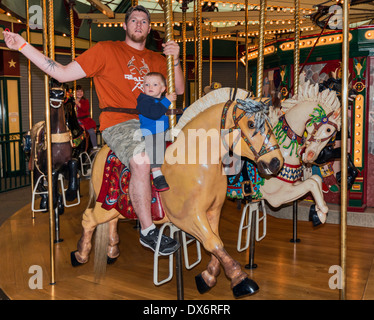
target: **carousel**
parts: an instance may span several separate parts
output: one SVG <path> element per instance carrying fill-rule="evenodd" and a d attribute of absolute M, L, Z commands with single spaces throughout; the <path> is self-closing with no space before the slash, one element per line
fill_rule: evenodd
<path fill-rule="evenodd" d="M 1 53 L 1 173 L 0 196 L 6 198 L 10 189 L 29 201 L 0 224 L 0 300 L 367 300 L 374 299 L 374 173 L 374 138 L 373 75 L 374 14 L 372 1 L 360 0 L 319 2 L 257 0 L 202 2 L 187 0 L 174 1 L 86 0 L 3 0 L 0 5 Z M 129 194 L 131 172 L 110 149 L 97 128 L 94 143 L 82 119 L 91 118 L 99 124 L 100 108 L 93 77 L 61 83 L 41 71 L 22 54 L 25 44 L 15 51 L 8 48 L 7 32 L 19 35 L 46 56 L 46 60 L 67 65 L 88 49 L 105 40 L 124 41 L 123 27 L 127 9 L 140 4 L 151 13 L 151 29 L 145 47 L 161 53 L 163 42 L 175 41 L 180 47 L 180 60 L 185 84 L 183 94 L 170 104 L 168 112 L 170 135 L 162 169 L 171 189 L 159 193 L 150 178 L 152 219 L 161 232 L 178 241 L 181 247 L 171 255 L 160 254 L 161 236 L 153 252 L 139 243 L 139 222 Z M 167 94 L 176 91 L 175 59 L 167 54 Z M 84 116 L 78 114 L 83 86 L 90 107 Z M 205 132 L 194 140 L 190 139 L 191 132 Z"/>

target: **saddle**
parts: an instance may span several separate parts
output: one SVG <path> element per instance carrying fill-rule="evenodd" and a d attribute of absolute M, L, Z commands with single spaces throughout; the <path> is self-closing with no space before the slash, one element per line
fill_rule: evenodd
<path fill-rule="evenodd" d="M 121 162 L 111 149 L 108 153 L 104 169 L 102 184 L 97 200 L 97 202 L 102 203 L 102 208 L 106 210 L 116 209 L 121 215 L 128 219 L 138 219 L 134 211 L 129 194 L 129 184 L 131 177 L 131 173 L 127 166 L 121 163 Z M 159 193 L 155 189 L 152 182 L 152 191 L 151 198 L 152 196 L 151 208 L 152 218 L 154 221 L 158 221 L 164 218 L 164 213 Z M 150 173 L 150 178 L 152 181 L 152 176 Z"/>
<path fill-rule="evenodd" d="M 252 202 L 260 201 L 262 197 L 260 190 L 260 186 L 264 184 L 264 179 L 259 175 L 257 167 L 251 162 L 247 159 L 244 159 L 241 171 L 236 175 L 228 176 L 227 197 L 233 199 L 243 199 L 247 201 Z"/>

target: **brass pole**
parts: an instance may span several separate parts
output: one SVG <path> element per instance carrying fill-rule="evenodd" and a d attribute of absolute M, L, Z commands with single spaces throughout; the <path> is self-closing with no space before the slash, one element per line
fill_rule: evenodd
<path fill-rule="evenodd" d="M 27 60 L 28 78 L 28 101 L 29 123 L 29 129 L 31 130 L 33 126 L 33 122 L 32 101 L 32 97 L 31 66 L 31 62 L 28 58 Z M 26 0 L 26 14 L 27 42 L 31 43 L 30 27 L 29 4 L 29 0 Z M 31 186 L 31 190 L 33 193 L 34 187 L 34 175 L 32 169 L 30 173 Z M 35 214 L 33 210 L 32 211 L 32 219 L 36 218 L 35 217 Z"/>
<path fill-rule="evenodd" d="M 194 26 L 194 79 L 195 83 L 194 88 L 194 100 L 195 102 L 198 98 L 198 64 L 197 41 L 197 30 L 196 23 L 194 23 L 193 28 Z M 198 0 L 194 0 L 194 5 L 193 9 L 194 13 L 194 21 L 196 21 L 197 17 L 196 12 L 197 12 L 196 3 Z"/>
<path fill-rule="evenodd" d="M 172 4 L 171 0 L 167 0 L 165 3 L 165 30 L 166 42 L 173 41 L 173 26 L 172 28 L 173 20 Z M 174 63 L 174 59 L 172 55 L 167 55 L 167 90 L 169 94 L 175 92 L 175 82 Z M 176 124 L 176 115 L 169 115 L 169 125 L 170 129 L 174 128 Z M 172 102 L 168 109 L 175 109 L 176 107 L 175 102 Z M 174 141 L 174 137 L 172 137 L 172 141 Z"/>
<path fill-rule="evenodd" d="M 202 50 L 202 7 L 200 3 L 197 7 L 197 21 L 198 41 L 198 99 L 200 99 L 202 95 L 202 68 L 203 70 L 202 63 L 202 57 L 203 59 Z"/>
<path fill-rule="evenodd" d="M 248 32 L 248 0 L 245 0 L 245 63 L 245 88 L 248 92 L 249 88 L 249 84 L 248 77 L 249 77 L 248 72 Z"/>
<path fill-rule="evenodd" d="M 259 40 L 258 48 L 257 69 L 257 73 L 256 92 L 256 96 L 260 98 L 262 97 L 263 79 L 264 57 L 265 35 L 266 4 L 266 0 L 261 0 L 260 3 L 260 19 Z"/>
<path fill-rule="evenodd" d="M 48 185 L 49 216 L 50 236 L 50 258 L 51 280 L 50 284 L 55 284 L 55 261 L 54 238 L 54 231 L 55 225 L 53 200 L 52 181 L 52 161 L 51 138 L 50 110 L 49 89 L 49 78 L 46 73 L 44 77 L 45 97 L 45 110 L 46 132 L 47 149 Z M 48 44 L 48 38 L 49 40 L 49 48 L 50 58 L 54 60 L 54 49 L 52 44 L 53 42 L 54 31 L 53 28 L 53 1 L 49 0 L 48 14 L 49 18 L 47 23 L 47 13 L 46 0 L 43 0 L 43 28 L 44 50 L 46 53 Z M 48 34 L 46 33 L 48 28 Z"/>
<path fill-rule="evenodd" d="M 75 33 L 74 22 L 73 7 L 75 4 L 75 0 L 70 0 L 69 4 L 69 8 L 70 28 L 70 35 L 71 55 L 71 60 L 74 61 L 75 59 L 76 54 L 75 53 Z M 75 99 L 76 97 L 76 81 L 73 81 L 73 92 Z"/>
<path fill-rule="evenodd" d="M 212 22 L 210 22 L 209 47 L 210 51 L 209 66 L 209 83 L 211 86 L 212 82 L 212 70 L 213 52 L 213 29 Z"/>
<path fill-rule="evenodd" d="M 300 42 L 300 0 L 296 0 L 294 1 L 295 7 L 295 11 L 294 15 L 295 21 L 295 29 L 294 50 L 294 83 L 293 85 L 294 95 L 297 95 L 298 91 L 299 83 L 299 72 L 300 50 L 300 46 L 299 48 Z"/>
<path fill-rule="evenodd" d="M 92 119 L 93 117 L 93 80 L 91 76 L 90 81 L 90 115 Z M 92 20 L 90 20 L 88 21 L 89 25 L 89 46 L 91 49 L 92 45 Z"/>
<path fill-rule="evenodd" d="M 340 292 L 340 298 L 345 301 L 346 297 L 346 257 L 347 247 L 346 242 L 347 220 L 347 152 L 348 130 L 348 98 L 349 62 L 349 1 L 344 1 L 343 8 L 343 33 L 342 56 L 342 113 L 341 142 L 341 216 L 341 261 L 342 275 L 341 282 L 342 288 Z"/>
<path fill-rule="evenodd" d="M 186 64 L 187 66 L 186 59 L 186 49 L 187 45 L 186 36 L 186 12 L 188 8 L 187 5 L 187 0 L 184 0 L 182 4 L 182 32 L 183 50 L 183 54 L 182 52 L 183 58 L 183 72 L 185 83 L 185 87 L 187 82 L 186 76 L 187 78 L 187 71 Z M 183 108 L 187 107 L 186 106 L 186 87 L 183 94 Z"/>
<path fill-rule="evenodd" d="M 239 49 L 238 35 L 238 31 L 236 31 L 236 60 L 235 77 L 236 81 L 235 84 L 236 90 L 238 87 L 238 75 L 239 59 L 239 51 L 238 47 Z"/>

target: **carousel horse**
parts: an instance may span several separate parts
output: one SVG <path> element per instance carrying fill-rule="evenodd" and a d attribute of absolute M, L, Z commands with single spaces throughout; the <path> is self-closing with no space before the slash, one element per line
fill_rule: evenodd
<path fill-rule="evenodd" d="M 300 85 L 298 95 L 286 100 L 282 104 L 282 110 L 286 113 L 280 116 L 273 109 L 271 115 L 273 130 L 281 150 L 284 160 L 284 165 L 276 177 L 265 179 L 259 175 L 255 166 L 249 162 L 244 169 L 250 178 L 245 183 L 243 176 L 238 179 L 234 176 L 229 177 L 227 196 L 231 198 L 239 198 L 237 190 L 244 186 L 248 190 L 243 191 L 240 197 L 244 194 L 249 201 L 259 201 L 264 199 L 274 208 L 298 199 L 310 192 L 316 202 L 310 209 L 310 218 L 314 226 L 325 222 L 328 208 L 324 199 L 322 189 L 322 179 L 317 175 L 313 175 L 308 179 L 301 181 L 303 169 L 302 163 L 314 163 L 321 151 L 340 128 L 341 120 L 341 110 L 339 100 L 335 92 L 327 89 L 319 93 L 319 86 L 306 83 Z"/>
<path fill-rule="evenodd" d="M 65 96 L 65 90 L 60 86 L 52 82 L 50 92 L 50 110 L 51 132 L 52 163 L 53 199 L 53 206 L 58 209 L 59 214 L 64 213 L 64 206 L 61 194 L 58 187 L 58 177 L 61 173 L 68 182 L 68 186 L 65 192 L 66 200 L 71 201 L 75 200 L 77 196 L 79 184 L 78 173 L 78 166 L 77 161 L 72 158 L 72 147 L 71 132 L 66 126 L 64 109 L 63 104 Z M 29 169 L 33 171 L 34 175 L 34 183 L 37 192 L 42 192 L 41 196 L 40 209 L 48 210 L 48 194 L 43 194 L 46 190 L 48 169 L 47 164 L 46 126 L 45 121 L 40 121 L 31 128 L 30 132 L 31 146 L 29 164 Z"/>
<path fill-rule="evenodd" d="M 79 160 L 79 155 L 83 152 L 88 152 L 92 147 L 88 134 L 80 124 L 79 124 L 75 109 L 75 102 L 73 94 L 67 89 L 66 97 L 64 103 L 65 116 L 66 120 L 66 124 L 70 131 L 71 131 L 72 137 L 73 148 L 72 153 L 72 157 Z"/>
<path fill-rule="evenodd" d="M 206 270 L 196 277 L 196 285 L 201 294 L 214 286 L 222 264 L 226 275 L 230 280 L 234 296 L 239 297 L 255 293 L 258 289 L 257 285 L 242 269 L 240 265 L 227 253 L 219 236 L 219 227 L 220 213 L 226 197 L 227 179 L 223 172 L 222 161 L 229 152 L 250 158 L 257 163 L 260 171 L 265 174 L 276 174 L 283 164 L 283 159 L 265 114 L 266 109 L 263 104 L 255 101 L 245 106 L 237 102 L 236 98 L 245 98 L 250 95 L 244 90 L 235 90 L 228 88 L 223 88 L 211 92 L 198 100 L 187 109 L 171 132 L 176 139 L 166 150 L 162 170 L 171 189 L 158 194 L 165 216 L 154 223 L 170 222 L 180 229 L 196 238 L 212 256 Z M 88 262 L 91 246 L 92 235 L 97 226 L 95 244 L 95 261 L 98 254 L 96 247 L 101 247 L 100 242 L 105 246 L 104 263 L 109 263 L 119 256 L 117 225 L 118 219 L 123 217 L 116 208 L 105 210 L 102 203 L 96 200 L 93 207 L 88 206 L 84 213 L 82 222 L 83 232 L 78 244 L 78 250 L 71 253 L 71 260 L 73 267 Z M 109 148 L 104 145 L 95 158 L 91 179 L 92 201 L 101 191 L 102 181 L 106 179 L 105 163 L 110 161 L 108 156 Z M 204 132 L 210 137 L 202 142 L 200 138 L 198 143 L 190 137 L 197 132 Z M 99 230 L 105 230 L 108 234 L 104 236 Z M 205 156 L 203 160 L 195 161 Z M 213 143 L 217 140 L 217 146 Z"/>

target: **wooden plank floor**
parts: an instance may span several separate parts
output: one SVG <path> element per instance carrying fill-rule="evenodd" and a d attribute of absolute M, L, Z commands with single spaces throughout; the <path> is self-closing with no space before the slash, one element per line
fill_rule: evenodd
<path fill-rule="evenodd" d="M 133 221 L 120 222 L 119 226 L 121 255 L 115 264 L 108 266 L 105 278 L 99 283 L 95 283 L 93 275 L 93 255 L 86 265 L 76 268 L 70 266 L 70 252 L 75 249 L 81 230 L 80 219 L 88 199 L 87 182 L 83 181 L 81 188 L 83 202 L 77 207 L 67 208 L 61 218 L 61 237 L 64 241 L 55 245 L 56 261 L 56 285 L 50 285 L 49 214 L 37 213 L 35 219 L 31 219 L 30 206 L 24 207 L 5 222 L 0 228 L 0 287 L 11 300 L 94 300 L 146 300 L 151 299 L 164 300 L 176 300 L 176 281 L 174 275 L 173 280 L 161 286 L 154 286 L 153 281 L 153 255 L 151 251 L 142 247 L 139 242 L 138 232 Z M 340 226 L 328 224 L 314 229 L 309 222 L 298 222 L 298 235 L 302 242 L 294 244 L 289 241 L 292 236 L 292 221 L 279 219 L 268 216 L 267 227 L 267 236 L 260 242 L 256 243 L 255 258 L 258 268 L 253 270 L 246 270 L 250 277 L 258 283 L 260 289 L 257 294 L 243 299 L 248 300 L 287 299 L 306 300 L 339 299 L 339 290 L 329 289 L 329 267 L 340 264 Z M 370 274 L 374 257 L 374 231 L 369 228 L 348 226 L 347 288 L 347 299 L 374 299 L 374 276 Z M 184 299 L 189 300 L 234 300 L 230 285 L 222 270 L 216 286 L 206 294 L 201 295 L 197 292 L 194 281 L 194 276 L 204 270 L 209 260 L 209 255 L 202 249 L 202 262 L 192 270 L 183 269 L 184 289 Z M 228 200 L 223 207 L 220 231 L 227 250 L 243 266 L 248 263 L 248 252 L 239 253 L 236 249 L 237 235 L 241 212 L 236 209 L 236 204 Z M 29 273 L 29 268 L 34 265 L 41 266 L 43 273 L 43 289 L 29 289 L 29 279 L 33 274 Z M 167 259 L 163 259 L 160 269 L 165 277 L 167 265 Z"/>

